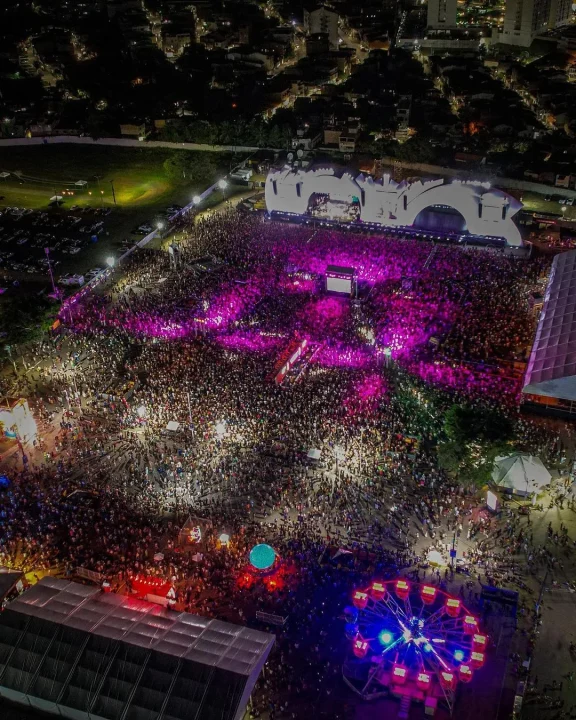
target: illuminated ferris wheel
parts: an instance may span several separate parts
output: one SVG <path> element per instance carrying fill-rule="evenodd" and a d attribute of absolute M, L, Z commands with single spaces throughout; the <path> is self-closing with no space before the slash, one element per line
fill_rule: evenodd
<path fill-rule="evenodd" d="M 451 714 L 458 684 L 470 682 L 476 670 L 484 665 L 487 636 L 480 631 L 476 617 L 470 613 L 459 598 L 453 597 L 431 585 L 411 583 L 403 579 L 385 582 L 374 582 L 366 590 L 356 590 L 353 594 L 353 605 L 345 608 L 346 634 L 352 643 L 351 651 L 343 666 L 343 676 L 348 685 L 363 698 L 370 699 L 387 694 L 425 703 L 426 710 L 433 712 L 438 703 L 445 703 Z"/>

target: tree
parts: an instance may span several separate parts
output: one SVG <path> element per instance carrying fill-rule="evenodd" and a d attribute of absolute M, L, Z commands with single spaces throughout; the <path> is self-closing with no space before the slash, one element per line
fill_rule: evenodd
<path fill-rule="evenodd" d="M 164 162 L 163 166 L 167 176 L 172 180 L 181 184 L 198 184 L 205 186 L 212 184 L 216 175 L 218 168 L 216 160 L 211 153 L 205 152 L 197 152 L 185 150 L 175 150 Z"/>
<path fill-rule="evenodd" d="M 465 448 L 461 445 L 455 442 L 446 442 L 438 445 L 437 450 L 437 457 L 439 466 L 447 472 L 451 474 L 456 474 L 465 462 L 467 458 L 467 454 Z"/>
<path fill-rule="evenodd" d="M 496 456 L 509 453 L 510 449 L 508 442 L 512 438 L 513 430 L 511 421 L 499 412 L 482 406 L 452 405 L 445 414 L 443 429 L 448 441 L 437 445 L 437 457 L 439 465 L 446 471 L 465 481 L 481 486 L 489 482 Z"/>
<path fill-rule="evenodd" d="M 512 435 L 512 423 L 504 416 L 498 412 L 482 406 L 454 405 L 446 412 L 444 420 L 444 431 L 449 440 L 464 444 L 472 442 L 482 443 L 499 441 L 506 442 Z"/>
<path fill-rule="evenodd" d="M 3 341 L 0 354 L 5 357 L 7 353 L 6 347 L 25 343 L 41 339 L 50 328 L 56 315 L 57 307 L 46 298 L 25 297 L 6 298 L 2 304 L 0 314 L 0 330 L 3 334 Z"/>

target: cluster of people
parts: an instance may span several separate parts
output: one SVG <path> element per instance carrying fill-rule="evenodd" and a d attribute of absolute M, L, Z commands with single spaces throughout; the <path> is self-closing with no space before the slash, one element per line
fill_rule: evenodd
<path fill-rule="evenodd" d="M 454 572 L 433 573 L 432 581 L 449 590 L 465 593 L 469 605 L 478 604 L 480 585 L 519 582 L 515 564 L 523 552 L 540 559 L 527 534 L 518 535 L 517 517 L 506 528 L 479 512 L 475 492 L 439 470 L 431 441 L 442 424 L 424 406 L 418 416 L 407 417 L 391 399 L 410 375 L 417 384 L 435 384 L 450 402 L 461 400 L 507 405 L 519 434 L 553 453 L 559 450 L 555 435 L 518 418 L 513 406 L 518 379 L 485 363 L 523 359 L 533 324 L 525 298 L 542 271 L 541 265 L 477 250 L 326 230 L 278 224 L 228 211 L 183 228 L 177 262 L 160 250 L 142 250 L 105 286 L 65 309 L 63 333 L 29 350 L 30 368 L 19 380 L 41 422 L 40 437 L 24 466 L 20 451 L 6 460 L 12 485 L 0 495 L 0 563 L 33 573 L 54 572 L 73 577 L 80 566 L 96 573 L 116 592 L 136 592 L 135 578 L 152 577 L 169 581 L 177 608 L 256 626 L 255 610 L 265 610 L 288 618 L 285 626 L 275 629 L 278 641 L 272 660 L 273 671 L 263 678 L 253 699 L 252 714 L 286 718 L 308 715 L 314 703 L 330 708 L 330 717 L 345 717 L 348 711 L 338 674 L 346 643 L 335 622 L 353 587 L 403 573 L 419 575 L 433 549 L 447 559 L 454 535 L 473 585 L 462 585 Z M 275 587 L 250 576 L 248 549 L 262 540 L 273 546 L 282 562 Z M 327 264 L 356 268 L 360 288 L 357 299 L 326 297 L 321 289 Z M 282 386 L 269 378 L 276 359 L 294 338 L 307 340 L 310 348 Z M 189 515 L 202 517 L 211 528 L 193 552 L 178 542 L 180 527 Z M 329 561 L 325 550 L 346 546 L 355 560 L 345 566 Z"/>

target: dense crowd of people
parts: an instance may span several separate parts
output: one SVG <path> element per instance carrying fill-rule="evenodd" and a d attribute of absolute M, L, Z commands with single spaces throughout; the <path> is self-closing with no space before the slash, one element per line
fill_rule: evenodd
<path fill-rule="evenodd" d="M 480 512 L 474 488 L 465 488 L 438 468 L 432 442 L 442 425 L 423 405 L 418 417 L 407 417 L 392 400 L 402 382 L 418 394 L 418 387 L 432 386 L 445 395 L 445 405 L 463 400 L 504 407 L 526 447 L 556 458 L 560 447 L 555 433 L 519 417 L 515 407 L 520 381 L 509 367 L 525 358 L 534 324 L 527 305 L 527 295 L 539 282 L 546 265 L 489 251 L 294 226 L 238 215 L 231 210 L 182 227 L 176 260 L 161 250 L 141 250 L 104 287 L 63 309 L 64 332 L 29 349 L 29 370 L 18 379 L 41 425 L 34 447 L 6 459 L 12 484 L 0 497 L 0 563 L 38 574 L 48 570 L 72 577 L 79 566 L 98 573 L 117 592 L 136 592 L 135 577 L 156 577 L 171 583 L 177 608 L 256 626 L 255 609 L 286 616 L 271 663 L 274 670 L 261 680 L 251 712 L 272 718 L 308 716 L 310 706 L 330 707 L 329 717 L 346 717 L 338 677 L 346 642 L 334 622 L 353 589 L 376 577 L 420 576 L 432 549 L 447 561 L 453 535 L 459 539 L 462 566 L 471 579 L 464 585 L 447 569 L 431 576 L 443 588 L 464 594 L 471 607 L 478 607 L 481 584 L 522 586 L 519 564 L 558 563 L 556 553 L 534 546 L 516 514 L 505 515 L 504 524 Z M 252 576 L 247 560 L 250 547 L 263 540 L 273 546 L 282 562 L 275 588 Z M 356 299 L 326 296 L 321 285 L 328 264 L 355 268 L 359 280 Z M 307 351 L 282 385 L 274 382 L 274 363 L 293 339 L 307 341 Z M 190 514 L 212 525 L 197 548 L 178 543 L 180 526 Z M 354 562 L 344 567 L 327 560 L 325 549 L 344 546 L 353 552 Z"/>

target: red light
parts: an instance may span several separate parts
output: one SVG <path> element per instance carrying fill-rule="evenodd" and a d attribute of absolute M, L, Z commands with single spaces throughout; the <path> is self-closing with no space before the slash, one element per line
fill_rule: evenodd
<path fill-rule="evenodd" d="M 422 598 L 425 603 L 431 603 L 435 598 L 438 590 L 434 587 L 425 585 L 421 588 L 421 592 Z"/>
<path fill-rule="evenodd" d="M 424 690 L 429 688 L 431 682 L 431 678 L 429 674 L 425 672 L 419 672 L 417 676 L 417 684 L 420 688 Z"/>
<path fill-rule="evenodd" d="M 368 647 L 368 643 L 360 638 L 355 641 L 353 647 L 353 652 L 358 658 L 362 658 L 366 655 Z"/>
<path fill-rule="evenodd" d="M 454 674 L 450 672 L 442 671 L 441 674 L 441 681 L 444 686 L 449 687 L 453 687 L 455 683 L 455 678 Z"/>
<path fill-rule="evenodd" d="M 471 657 L 471 659 L 473 667 L 477 668 L 482 666 L 484 662 L 485 658 L 485 657 L 484 653 L 478 652 L 472 652 Z"/>
<path fill-rule="evenodd" d="M 396 593 L 400 598 L 404 598 L 408 595 L 410 588 L 409 584 L 403 580 L 398 580 L 396 583 Z"/>
<path fill-rule="evenodd" d="M 461 606 L 461 600 L 454 598 L 449 598 L 446 603 L 446 611 L 448 615 L 454 618 L 457 617 L 460 612 Z"/>
<path fill-rule="evenodd" d="M 380 582 L 376 582 L 372 584 L 371 591 L 372 597 L 376 600 L 381 600 L 384 596 L 386 592 L 384 585 Z"/>
<path fill-rule="evenodd" d="M 398 665 L 394 665 L 392 673 L 393 681 L 399 684 L 405 683 L 407 676 L 407 671 L 405 667 Z"/>
<path fill-rule="evenodd" d="M 356 591 L 353 596 L 353 605 L 359 609 L 363 609 L 367 606 L 368 597 L 367 593 L 360 591 Z"/>
<path fill-rule="evenodd" d="M 459 669 L 460 679 L 464 682 L 469 682 L 472 678 L 472 672 L 471 668 L 467 665 L 461 665 Z"/>
<path fill-rule="evenodd" d="M 474 645 L 481 648 L 486 646 L 487 642 L 487 637 L 484 635 L 478 634 L 474 634 L 473 639 Z"/>

